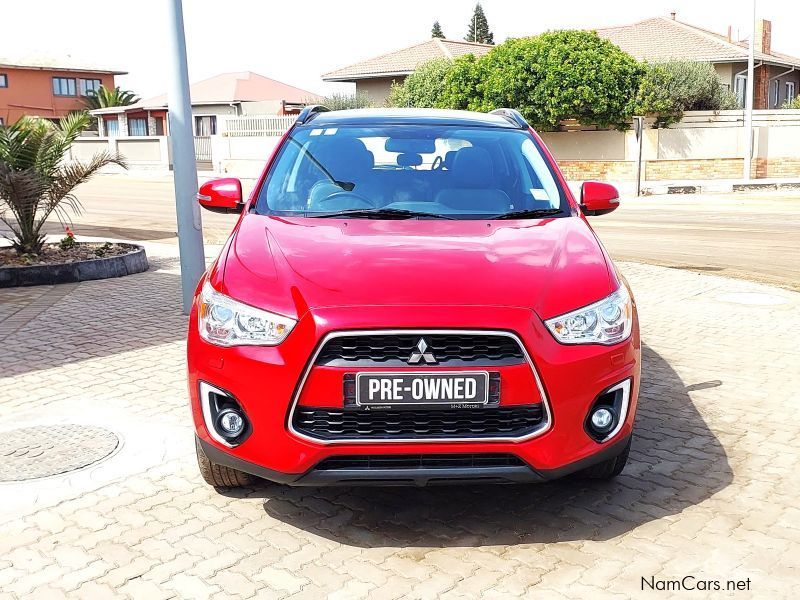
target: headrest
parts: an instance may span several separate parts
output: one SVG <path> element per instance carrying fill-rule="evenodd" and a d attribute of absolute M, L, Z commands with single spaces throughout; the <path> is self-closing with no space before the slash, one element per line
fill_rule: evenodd
<path fill-rule="evenodd" d="M 339 181 L 351 181 L 355 178 L 352 176 L 374 168 L 374 157 L 366 148 L 362 141 L 356 138 L 343 138 L 336 139 L 322 139 L 310 145 L 309 150 L 313 157 Z"/>
<path fill-rule="evenodd" d="M 453 182 L 453 187 L 494 188 L 494 169 L 491 156 L 487 150 L 477 147 L 469 147 L 458 150 L 452 164 Z"/>

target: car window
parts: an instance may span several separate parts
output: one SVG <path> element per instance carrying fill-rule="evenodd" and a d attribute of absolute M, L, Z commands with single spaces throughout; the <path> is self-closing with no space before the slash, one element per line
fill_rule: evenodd
<path fill-rule="evenodd" d="M 527 131 L 498 128 L 416 125 L 387 125 L 383 126 L 296 127 L 287 136 L 259 192 L 256 210 L 264 214 L 320 215 L 345 211 L 409 211 L 452 218 L 481 218 L 525 211 L 569 212 L 561 187 L 535 139 Z"/>

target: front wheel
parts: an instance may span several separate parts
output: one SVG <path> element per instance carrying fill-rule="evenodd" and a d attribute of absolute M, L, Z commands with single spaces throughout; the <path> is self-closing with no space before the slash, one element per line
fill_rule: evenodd
<path fill-rule="evenodd" d="M 599 480 L 610 480 L 621 474 L 627 462 L 630 453 L 632 437 L 631 437 L 622 452 L 616 456 L 591 466 L 579 472 L 578 475 L 585 478 Z"/>
<path fill-rule="evenodd" d="M 251 485 L 255 482 L 255 478 L 249 474 L 229 467 L 211 462 L 196 437 L 196 450 L 197 460 L 200 472 L 205 482 L 217 488 L 233 488 Z"/>

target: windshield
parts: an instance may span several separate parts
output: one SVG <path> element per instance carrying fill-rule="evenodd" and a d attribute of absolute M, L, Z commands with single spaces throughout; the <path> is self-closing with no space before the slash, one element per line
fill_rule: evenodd
<path fill-rule="evenodd" d="M 553 172 L 534 139 L 527 131 L 497 128 L 419 125 L 384 125 L 380 126 L 297 127 L 287 137 L 259 193 L 256 208 L 258 213 L 306 216 L 385 218 L 492 218 L 562 216 L 569 215 L 567 202 Z"/>

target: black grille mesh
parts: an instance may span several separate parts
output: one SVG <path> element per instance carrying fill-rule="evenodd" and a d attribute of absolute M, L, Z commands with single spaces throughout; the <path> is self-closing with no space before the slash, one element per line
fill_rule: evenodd
<path fill-rule="evenodd" d="M 537 404 L 502 407 L 487 407 L 472 409 L 432 409 L 376 410 L 297 407 L 293 416 L 293 427 L 298 431 L 320 440 L 354 439 L 361 440 L 424 439 L 519 437 L 531 432 L 542 423 L 542 406 Z"/>
<path fill-rule="evenodd" d="M 336 337 L 328 341 L 317 357 L 315 364 L 333 366 L 361 366 L 376 365 L 389 366 L 406 365 L 421 338 L 425 340 L 428 350 L 435 358 L 438 365 L 455 365 L 474 364 L 501 365 L 518 364 L 524 362 L 524 354 L 514 338 L 501 335 L 481 334 L 373 334 L 365 335 Z"/>

